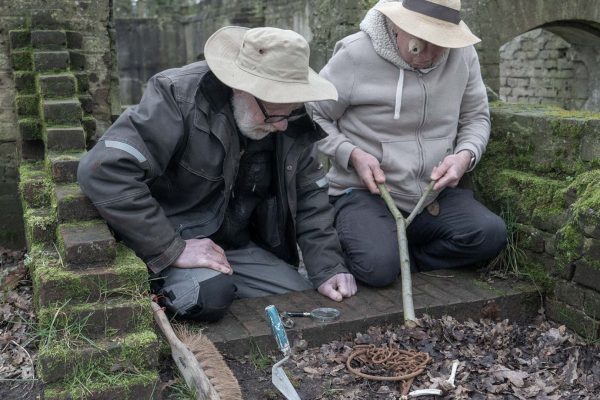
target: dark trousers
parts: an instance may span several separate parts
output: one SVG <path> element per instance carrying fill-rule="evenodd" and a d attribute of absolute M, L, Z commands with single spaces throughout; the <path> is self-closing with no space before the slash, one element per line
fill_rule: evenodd
<path fill-rule="evenodd" d="M 460 188 L 447 188 L 438 195 L 439 214 L 435 216 L 425 210 L 414 219 L 407 229 L 407 236 L 411 261 L 411 270 L 416 271 L 425 271 L 471 265 L 495 257 L 506 245 L 506 227 L 503 220 L 474 199 L 472 191 Z M 381 197 L 364 190 L 354 190 L 341 196 L 330 196 L 336 211 L 335 225 L 346 257 L 346 264 L 357 280 L 368 285 L 378 287 L 385 286 L 395 281 L 400 271 L 396 224 L 387 207 Z"/>

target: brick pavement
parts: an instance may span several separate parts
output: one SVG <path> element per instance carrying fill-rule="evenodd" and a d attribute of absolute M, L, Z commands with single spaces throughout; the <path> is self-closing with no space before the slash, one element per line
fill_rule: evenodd
<path fill-rule="evenodd" d="M 203 328 L 203 332 L 226 354 L 233 356 L 247 355 L 254 346 L 258 346 L 264 351 L 275 350 L 275 343 L 265 317 L 264 308 L 273 303 L 280 311 L 309 311 L 317 307 L 336 307 L 342 312 L 337 322 L 319 323 L 307 318 L 295 318 L 295 327 L 287 331 L 291 342 L 300 335 L 313 347 L 339 338 L 344 335 L 364 331 L 371 325 L 391 323 L 402 323 L 403 319 L 400 279 L 394 285 L 380 290 L 361 286 L 357 295 L 340 303 L 333 302 L 313 291 L 302 292 L 240 300 L 234 302 L 225 318 L 217 323 L 207 324 L 189 323 Z M 490 301 L 496 302 L 500 309 L 499 317 L 519 322 L 529 321 L 535 316 L 540 306 L 540 295 L 531 285 L 498 280 L 490 284 L 481 280 L 475 272 L 467 270 L 441 270 L 428 274 L 413 274 L 413 300 L 417 318 L 426 313 L 436 317 L 449 315 L 461 320 L 469 318 L 479 319 L 481 308 Z"/>

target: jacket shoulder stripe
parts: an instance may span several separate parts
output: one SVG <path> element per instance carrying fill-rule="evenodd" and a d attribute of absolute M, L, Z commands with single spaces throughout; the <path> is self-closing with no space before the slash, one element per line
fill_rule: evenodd
<path fill-rule="evenodd" d="M 126 143 L 121 142 L 112 140 L 105 140 L 104 142 L 106 147 L 119 149 L 124 151 L 136 158 L 138 162 L 142 163 L 146 161 L 146 157 L 139 151 L 132 146 Z"/>

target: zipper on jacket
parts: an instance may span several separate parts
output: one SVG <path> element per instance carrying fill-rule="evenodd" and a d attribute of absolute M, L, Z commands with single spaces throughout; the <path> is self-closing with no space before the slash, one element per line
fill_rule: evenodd
<path fill-rule="evenodd" d="M 423 190 L 420 184 L 424 173 L 424 161 L 423 146 L 421 140 L 420 134 L 425 122 L 426 116 L 428 96 L 426 86 L 424 81 L 422 77 L 423 75 L 420 71 L 416 71 L 419 83 L 420 83 L 423 89 L 424 98 L 423 105 L 423 112 L 421 122 L 418 128 L 417 127 L 416 137 L 419 150 L 420 162 L 420 169 L 417 178 L 417 185 L 419 189 L 419 194 L 422 196 Z"/>

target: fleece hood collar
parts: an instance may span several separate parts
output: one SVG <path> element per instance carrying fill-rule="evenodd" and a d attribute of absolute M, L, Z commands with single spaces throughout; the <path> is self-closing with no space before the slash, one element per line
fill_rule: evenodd
<path fill-rule="evenodd" d="M 402 69 L 416 71 L 400 56 L 392 30 L 391 23 L 384 14 L 373 8 L 371 8 L 367 13 L 360 25 L 360 29 L 368 35 L 377 54 L 389 62 Z M 431 68 L 419 70 L 422 73 L 427 73 L 434 69 L 445 61 L 448 55 L 448 49 L 441 58 Z M 398 0 L 380 0 L 377 4 L 392 2 Z"/>

